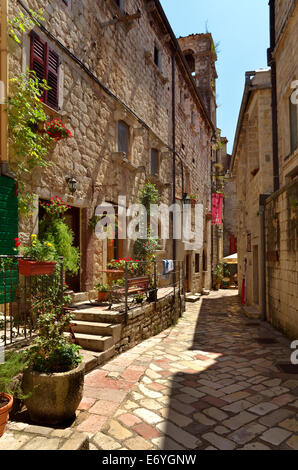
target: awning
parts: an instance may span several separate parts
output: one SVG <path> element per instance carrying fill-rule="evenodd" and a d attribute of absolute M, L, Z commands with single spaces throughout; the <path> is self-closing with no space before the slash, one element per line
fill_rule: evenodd
<path fill-rule="evenodd" d="M 234 254 L 224 258 L 223 261 L 224 263 L 231 264 L 238 264 L 238 254 L 236 253 Z"/>

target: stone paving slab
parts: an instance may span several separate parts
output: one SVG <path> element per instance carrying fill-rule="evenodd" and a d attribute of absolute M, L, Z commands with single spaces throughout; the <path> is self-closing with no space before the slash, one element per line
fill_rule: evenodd
<path fill-rule="evenodd" d="M 21 448 L 32 445 L 47 446 L 66 448 L 76 442 L 79 436 L 90 441 L 90 449 L 117 450 L 210 450 L 297 450 L 298 396 L 298 375 L 284 375 L 275 366 L 277 362 L 288 362 L 292 351 L 288 340 L 270 326 L 261 322 L 258 327 L 248 327 L 236 292 L 227 290 L 212 293 L 195 304 L 188 303 L 184 315 L 175 326 L 154 337 L 147 340 L 101 367 L 86 376 L 84 397 L 77 412 L 76 420 L 70 427 L 63 429 L 42 428 L 35 434 L 22 423 L 9 423 L 7 434 L 0 441 L 0 446 Z M 277 340 L 277 344 L 260 346 L 255 339 L 267 335 Z"/>

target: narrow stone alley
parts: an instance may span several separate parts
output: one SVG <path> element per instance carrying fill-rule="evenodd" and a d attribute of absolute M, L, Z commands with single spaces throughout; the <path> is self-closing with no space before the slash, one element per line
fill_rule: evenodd
<path fill-rule="evenodd" d="M 290 342 L 268 324 L 247 319 L 243 314 L 236 291 L 221 291 L 212 293 L 196 304 L 187 304 L 187 309 L 177 325 L 116 358 L 100 369 L 92 372 L 86 377 L 84 398 L 73 430 L 85 432 L 89 435 L 91 449 L 118 450 L 138 450 L 157 449 L 170 450 L 193 449 L 205 450 L 264 449 L 281 449 L 298 450 L 298 375 L 286 375 L 276 367 L 276 363 L 289 363 L 291 353 Z"/>

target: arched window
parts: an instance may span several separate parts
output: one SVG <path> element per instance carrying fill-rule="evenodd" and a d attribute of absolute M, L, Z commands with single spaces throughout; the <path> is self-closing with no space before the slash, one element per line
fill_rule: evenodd
<path fill-rule="evenodd" d="M 185 58 L 189 67 L 190 71 L 193 76 L 195 76 L 195 63 L 194 52 L 191 50 L 186 50 L 188 51 L 184 51 Z"/>

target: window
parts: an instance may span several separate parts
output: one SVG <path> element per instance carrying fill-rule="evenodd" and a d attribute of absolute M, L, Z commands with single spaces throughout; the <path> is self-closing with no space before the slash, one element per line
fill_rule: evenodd
<path fill-rule="evenodd" d="M 190 71 L 193 77 L 194 76 L 196 75 L 195 70 L 195 59 L 192 51 L 186 51 L 185 56 L 186 61 L 189 67 Z"/>
<path fill-rule="evenodd" d="M 290 135 L 291 153 L 292 153 L 297 149 L 298 145 L 298 120 L 297 115 L 298 105 L 294 103 L 292 103 L 292 100 L 290 96 L 289 109 L 290 107 Z"/>
<path fill-rule="evenodd" d="M 118 152 L 123 152 L 125 153 L 127 158 L 128 153 L 129 141 L 129 126 L 123 121 L 119 121 L 118 124 Z"/>
<path fill-rule="evenodd" d="M 154 62 L 157 67 L 161 70 L 161 53 L 157 46 L 155 44 L 154 49 Z"/>
<path fill-rule="evenodd" d="M 195 254 L 195 272 L 198 273 L 200 272 L 200 254 Z"/>
<path fill-rule="evenodd" d="M 58 55 L 49 45 L 46 41 L 42 40 L 39 36 L 32 32 L 31 35 L 30 69 L 36 72 L 36 74 L 39 80 L 46 80 L 50 89 L 45 91 L 42 97 L 42 101 L 49 106 L 57 110 L 59 106 L 59 75 L 60 59 Z"/>
<path fill-rule="evenodd" d="M 159 171 L 159 155 L 157 150 L 156 149 L 152 149 L 151 152 L 151 174 L 154 175 L 158 175 Z"/>

